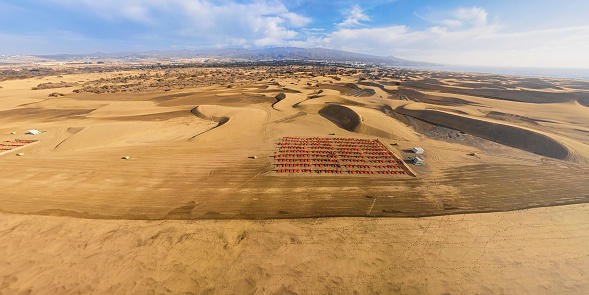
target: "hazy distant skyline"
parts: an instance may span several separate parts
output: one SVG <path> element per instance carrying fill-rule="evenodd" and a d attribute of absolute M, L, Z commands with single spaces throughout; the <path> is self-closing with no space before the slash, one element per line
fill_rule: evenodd
<path fill-rule="evenodd" d="M 589 2 L 580 0 L 564 1 L 499 0 L 495 1 L 436 1 L 432 0 L 320 1 L 301 0 L 287 1 L 199 0 L 28 0 L 12 1 L 0 0 L 0 55 L 111 52 L 224 48 L 256 48 L 286 46 L 313 48 L 318 47 L 446 64 L 498 66 L 589 68 L 589 21 L 585 15 L 589 8 Z"/>

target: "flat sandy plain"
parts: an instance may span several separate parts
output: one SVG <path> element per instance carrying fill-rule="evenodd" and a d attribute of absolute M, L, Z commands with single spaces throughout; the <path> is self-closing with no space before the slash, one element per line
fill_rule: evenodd
<path fill-rule="evenodd" d="M 322 77 L 315 68 L 286 67 L 267 76 L 267 68 L 186 70 L 188 79 L 212 80 L 235 75 L 235 80 L 190 87 L 173 84 L 181 78 L 137 71 L 54 76 L 0 82 L 0 140 L 33 139 L 40 143 L 0 156 L 0 294 L 140 293 L 321 294 L 552 294 L 556 293 L 583 294 L 589 287 L 589 214 L 587 185 L 589 178 L 589 81 L 398 70 L 335 70 Z M 337 175 L 276 173 L 274 156 L 279 139 L 286 136 L 377 139 L 404 160 L 413 155 L 409 150 L 416 145 L 425 149 L 426 166 L 411 166 L 416 175 Z M 160 82 L 169 79 L 168 88 L 101 94 L 71 91 L 91 84 L 94 90 Z M 74 87 L 31 90 L 41 83 L 79 83 Z M 25 135 L 30 128 L 45 131 L 39 135 Z M 275 97 L 283 92 L 286 98 L 278 101 Z M 50 98 L 53 91 L 65 95 Z"/>

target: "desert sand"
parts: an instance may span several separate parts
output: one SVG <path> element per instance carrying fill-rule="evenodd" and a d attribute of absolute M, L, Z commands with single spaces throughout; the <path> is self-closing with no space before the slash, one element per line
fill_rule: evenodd
<path fill-rule="evenodd" d="M 0 155 L 0 231 L 1 249 L 0 294 L 63 294 L 80 293 L 307 294 L 311 293 L 450 294 L 582 294 L 588 287 L 587 212 L 589 169 L 589 82 L 573 80 L 381 69 L 325 69 L 311 67 L 249 68 L 114 72 L 38 77 L 0 82 L 0 141 L 39 140 L 33 145 Z M 409 166 L 415 175 L 339 175 L 308 173 L 277 173 L 275 156 L 281 137 L 375 139 L 406 162 L 414 146 L 425 148 L 426 166 Z M 38 135 L 25 134 L 30 128 L 44 131 Z"/>
<path fill-rule="evenodd" d="M 92 220 L 41 216 L 0 214 L 1 286 L 3 294 L 67 294 L 78 293 L 115 294 L 129 293 L 220 294 L 504 294 L 583 294 L 587 289 L 589 226 L 587 205 L 571 205 L 506 212 L 415 218 L 334 218 L 252 221 L 247 220 L 163 221 Z"/>

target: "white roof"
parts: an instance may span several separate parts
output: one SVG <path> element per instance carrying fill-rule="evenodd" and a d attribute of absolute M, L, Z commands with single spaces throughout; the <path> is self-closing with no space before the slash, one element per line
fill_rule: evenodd
<path fill-rule="evenodd" d="M 38 130 L 34 129 L 30 130 L 29 129 L 28 133 L 33 135 L 37 135 L 42 133 Z"/>

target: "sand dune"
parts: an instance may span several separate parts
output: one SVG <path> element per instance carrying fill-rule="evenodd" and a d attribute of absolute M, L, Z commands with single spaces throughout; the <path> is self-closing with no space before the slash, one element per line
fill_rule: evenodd
<path fill-rule="evenodd" d="M 356 106 L 328 105 L 320 110 L 319 114 L 331 120 L 335 123 L 347 130 L 363 134 L 396 140 L 401 140 L 405 141 L 412 140 L 416 140 L 415 134 L 405 125 L 396 120 L 386 116 L 383 112 Z"/>
<path fill-rule="evenodd" d="M 287 94 L 285 99 L 283 99 L 279 101 L 272 105 L 274 109 L 281 111 L 287 111 L 291 109 L 306 99 L 307 98 L 303 95 L 297 94 Z"/>
<path fill-rule="evenodd" d="M 182 119 L 162 122 L 127 122 L 105 123 L 96 124 L 84 128 L 60 143 L 55 148 L 55 152 L 70 152 L 78 150 L 91 149 L 95 149 L 122 146 L 129 146 L 145 144 L 162 143 L 167 143 L 186 140 L 201 133 L 215 127 L 207 122 Z"/>
<path fill-rule="evenodd" d="M 589 288 L 587 281 L 587 192 L 589 152 L 589 121 L 583 99 L 585 83 L 558 80 L 387 69 L 296 67 L 249 69 L 228 68 L 208 69 L 175 69 L 158 71 L 163 87 L 139 91 L 154 82 L 134 80 L 141 71 L 78 75 L 2 82 L 0 93 L 0 141 L 35 139 L 39 143 L 0 156 L 0 294 L 150 293 L 223 294 L 310 294 L 315 293 L 356 294 L 581 294 Z M 282 137 L 375 139 L 410 165 L 411 147 L 423 147 L 426 166 L 411 166 L 417 176 L 374 174 L 277 173 Z M 103 83 L 110 87 L 129 77 L 134 85 L 119 93 L 71 93 L 71 89 L 30 90 L 40 83 L 74 82 L 100 90 Z M 47 97 L 51 90 L 65 92 L 65 96 Z M 38 135 L 24 134 L 33 127 L 45 132 Z M 381 165 L 364 156 L 363 165 Z M 187 86 L 186 81 L 204 86 Z"/>
<path fill-rule="evenodd" d="M 446 126 L 510 146 L 518 148 L 552 158 L 564 160 L 571 158 L 571 150 L 566 146 L 560 142 L 544 134 L 538 132 L 523 128 L 481 120 L 434 110 L 409 105 L 404 107 L 395 109 L 397 112 L 415 117 L 430 122 Z"/>
<path fill-rule="evenodd" d="M 445 108 L 436 114 L 444 119 L 443 125 L 462 124 L 454 127 L 468 134 L 432 125 L 424 126 L 439 136 L 420 134 L 419 122 L 411 122 L 392 110 L 409 109 L 408 102 L 393 95 L 388 97 L 380 87 L 372 86 L 376 94 L 369 96 L 350 96 L 342 95 L 360 87 L 349 87 L 352 78 L 344 77 L 341 82 L 309 86 L 305 80 L 284 80 L 284 86 L 268 85 L 268 81 L 254 81 L 251 85 L 228 88 L 209 86 L 203 91 L 188 89 L 165 93 L 104 94 L 78 94 L 40 102 L 33 108 L 7 110 L 3 118 L 2 139 L 11 139 L 9 133 L 17 126 L 20 134 L 33 127 L 47 132 L 37 136 L 41 143 L 23 150 L 26 157 L 2 157 L 6 164 L 17 169 L 0 171 L 3 181 L 11 184 L 0 198 L 0 209 L 11 212 L 107 218 L 189 219 L 208 218 L 288 218 L 322 216 L 364 216 L 372 202 L 365 196 L 376 194 L 382 196 L 369 213 L 373 216 L 426 216 L 469 212 L 496 211 L 581 202 L 586 198 L 578 176 L 585 173 L 581 166 L 586 156 L 584 143 L 573 144 L 583 135 L 573 129 L 558 128 L 559 124 L 574 124 L 554 120 L 563 113 L 583 107 L 578 105 L 536 106 L 534 115 L 526 114 L 521 102 L 500 102 L 486 98 L 461 97 L 465 105 L 447 105 L 442 96 L 436 108 Z M 330 177 L 276 175 L 273 159 L 277 140 L 285 136 L 322 137 L 339 136 L 382 140 L 392 151 L 407 160 L 412 146 L 423 146 L 427 152 L 423 156 L 429 165 L 415 168 L 418 178 L 409 180 L 403 178 L 334 176 Z M 530 120 L 502 124 L 485 117 L 489 109 L 496 109 L 503 114 L 517 114 Z M 545 181 L 529 181 L 527 192 L 518 183 L 506 184 L 505 180 L 522 173 Z M 530 146 L 520 146 L 501 140 L 509 134 L 530 137 Z M 552 115 L 550 136 L 529 127 L 532 121 L 540 129 L 547 124 L 537 119 Z M 36 194 L 35 200 L 18 199 L 23 186 Z M 492 140 L 520 147 L 520 151 L 482 139 L 487 133 Z M 494 194 L 485 199 L 478 198 L 480 187 Z M 579 112 L 568 120 L 580 121 L 576 126 L 586 126 Z M 271 107 L 278 93 L 285 93 L 285 98 Z M 557 189 L 550 184 L 558 180 L 566 189 Z M 78 171 L 83 171 L 93 177 L 77 178 Z M 566 160 L 558 162 L 546 160 L 547 156 Z M 122 156 L 131 156 L 131 160 L 120 164 Z M 53 178 L 68 181 L 65 188 Z M 106 183 L 109 190 L 96 189 Z M 238 102 L 225 101 L 237 97 Z M 572 131 L 577 137 L 568 136 Z"/>
<path fill-rule="evenodd" d="M 259 136 L 262 123 L 269 121 L 268 116 L 266 111 L 255 108 L 246 108 L 230 107 L 210 105 L 201 105 L 192 109 L 192 113 L 196 116 L 200 118 L 211 120 L 218 123 L 217 127 L 209 132 L 200 134 L 203 136 L 193 137 L 193 140 L 205 142 L 216 141 L 223 139 L 231 141 L 250 139 L 254 136 Z"/>
<path fill-rule="evenodd" d="M 349 131 L 355 131 L 362 122 L 362 118 L 355 112 L 351 109 L 347 107 L 338 105 L 328 105 L 320 110 L 319 113 L 320 114 L 329 119 L 330 119 L 343 128 Z"/>
<path fill-rule="evenodd" d="M 93 118 L 110 118 L 136 116 L 145 115 L 169 111 L 177 110 L 178 108 L 175 109 L 171 108 L 165 111 L 160 108 L 156 108 L 156 103 L 151 101 L 133 101 L 129 102 L 110 102 L 105 105 L 100 107 L 88 114 L 88 117 Z"/>
<path fill-rule="evenodd" d="M 351 109 L 353 108 L 339 105 L 328 105 L 320 110 L 319 109 L 319 114 L 345 129 L 357 133 L 391 139 L 404 139 L 385 129 L 375 127 L 366 122 L 366 116 L 361 116 L 358 112 L 361 108 Z M 383 119 L 387 122 L 388 118 L 383 113 L 370 114 L 379 117 L 375 122 L 379 119 Z M 388 127 L 385 122 L 382 122 L 385 128 Z M 368 110 L 364 110 L 364 112 L 371 112 Z"/>

